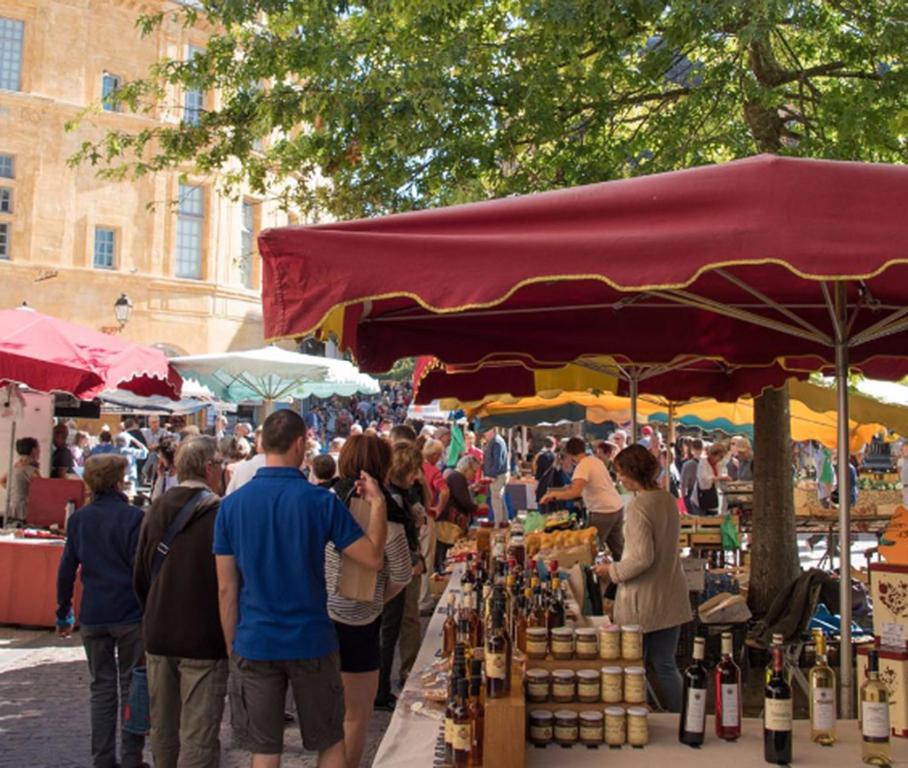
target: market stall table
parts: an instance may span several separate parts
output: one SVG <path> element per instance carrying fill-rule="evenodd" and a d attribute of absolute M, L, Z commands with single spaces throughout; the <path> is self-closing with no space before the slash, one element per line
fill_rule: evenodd
<path fill-rule="evenodd" d="M 26 539 L 3 533 L 0 537 L 0 624 L 13 624 L 38 627 L 53 627 L 55 623 L 57 574 L 64 547 L 63 540 Z M 81 593 L 81 581 L 77 579 L 74 600 L 74 610 L 77 617 Z"/>
<path fill-rule="evenodd" d="M 590 750 L 579 745 L 566 749 L 553 745 L 540 749 L 527 745 L 527 768 L 573 768 L 600 767 L 606 762 L 611 765 L 647 768 L 670 761 L 674 768 L 699 768 L 705 760 L 717 765 L 734 765 L 738 768 L 764 767 L 762 720 L 745 718 L 742 738 L 736 743 L 722 742 L 714 736 L 712 716 L 708 717 L 706 742 L 702 749 L 693 749 L 679 744 L 677 740 L 678 714 L 654 714 L 649 717 L 650 744 L 641 750 L 626 746 L 615 750 L 603 746 Z M 460 592 L 460 570 L 453 574 L 429 624 L 412 673 L 399 699 L 398 704 L 373 762 L 373 768 L 430 768 L 435 764 L 435 751 L 443 721 L 411 712 L 410 707 L 420 689 L 419 674 L 437 659 L 441 646 L 447 594 Z M 838 743 L 830 749 L 810 742 L 808 720 L 796 720 L 794 724 L 794 763 L 800 768 L 827 768 L 833 765 L 861 765 L 861 739 L 856 721 L 840 721 L 837 730 Z M 892 765 L 908 765 L 908 739 L 892 738 Z M 486 759 L 484 765 L 495 768 L 495 761 Z"/>
<path fill-rule="evenodd" d="M 737 768 L 764 768 L 762 720 L 748 718 L 744 720 L 741 738 L 736 742 L 726 742 L 714 737 L 713 716 L 707 717 L 707 738 L 702 748 L 694 749 L 678 743 L 678 714 L 658 714 L 649 716 L 650 745 L 639 750 L 626 746 L 614 750 L 607 747 L 592 749 L 576 746 L 568 750 L 553 745 L 542 749 L 529 749 L 527 753 L 527 768 L 563 766 L 567 768 L 599 768 L 606 763 L 622 768 L 649 768 L 655 765 L 671 765 L 675 768 L 698 768 L 705 763 L 720 766 L 733 765 Z M 829 768 L 833 766 L 861 766 L 861 738 L 856 721 L 840 721 L 837 730 L 837 744 L 830 748 L 815 744 L 809 739 L 810 725 L 809 720 L 795 720 L 792 764 L 802 768 Z M 908 765 L 908 740 L 892 738 L 892 765 Z"/>

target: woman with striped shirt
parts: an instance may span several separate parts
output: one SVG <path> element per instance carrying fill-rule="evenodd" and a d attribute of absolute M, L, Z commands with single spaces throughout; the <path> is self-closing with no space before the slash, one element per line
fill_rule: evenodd
<path fill-rule="evenodd" d="M 405 589 L 411 578 L 412 569 L 407 537 L 403 525 L 389 521 L 383 568 L 378 574 L 375 592 L 371 601 L 365 602 L 351 600 L 336 594 L 341 556 L 331 543 L 326 548 L 325 572 L 328 591 L 328 613 L 334 622 L 338 637 L 346 712 L 344 721 L 345 743 L 348 765 L 358 765 L 363 753 L 367 729 L 377 691 L 380 665 L 380 638 L 381 616 L 384 604 Z M 386 478 L 391 460 L 391 448 L 387 442 L 376 436 L 354 435 L 347 440 L 339 456 L 338 468 L 340 479 L 332 490 L 348 506 L 356 493 L 355 482 L 363 471 L 378 479 Z"/>

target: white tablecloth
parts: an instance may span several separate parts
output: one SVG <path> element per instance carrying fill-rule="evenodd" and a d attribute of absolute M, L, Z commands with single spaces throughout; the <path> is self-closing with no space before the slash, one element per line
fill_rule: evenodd
<path fill-rule="evenodd" d="M 405 711 L 403 703 L 407 693 L 420 690 L 419 673 L 436 659 L 436 653 L 442 648 L 442 634 L 448 593 L 460 591 L 460 568 L 451 578 L 434 614 L 430 620 L 422 645 L 401 699 L 380 745 L 373 764 L 373 768 L 431 768 L 434 757 L 435 746 L 441 723 L 437 720 Z"/>

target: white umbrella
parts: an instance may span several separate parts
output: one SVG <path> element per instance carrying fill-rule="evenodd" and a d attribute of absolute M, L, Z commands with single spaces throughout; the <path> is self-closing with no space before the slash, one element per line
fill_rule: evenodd
<path fill-rule="evenodd" d="M 349 395 L 358 392 L 375 395 L 379 390 L 378 382 L 362 374 L 349 362 L 288 351 L 274 346 L 247 351 L 177 357 L 169 361 L 182 375 L 195 379 L 212 391 L 216 397 L 227 402 L 264 401 L 269 408 L 274 401 L 306 397 L 312 393 L 318 396 Z"/>

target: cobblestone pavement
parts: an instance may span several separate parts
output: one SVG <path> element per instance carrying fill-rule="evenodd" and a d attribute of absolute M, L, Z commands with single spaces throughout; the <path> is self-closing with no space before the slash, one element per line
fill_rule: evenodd
<path fill-rule="evenodd" d="M 59 640 L 49 631 L 15 629 L 0 626 L 0 768 L 91 768 L 90 749 L 88 671 L 84 653 L 78 635 L 68 640 Z M 316 768 L 315 754 L 302 751 L 299 730 L 293 724 L 285 733 L 284 768 Z M 363 766 L 371 766 L 376 751 L 390 719 L 389 713 L 376 712 L 371 720 Z M 230 731 L 226 716 L 221 738 L 223 750 L 221 768 L 245 768 L 249 763 L 247 753 L 230 748 Z M 145 758 L 151 763 L 149 752 Z"/>

